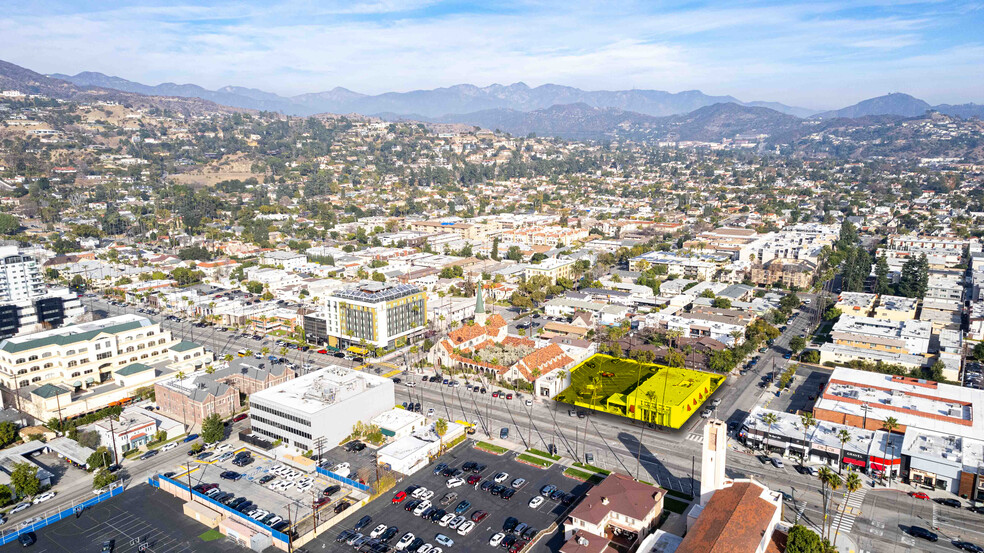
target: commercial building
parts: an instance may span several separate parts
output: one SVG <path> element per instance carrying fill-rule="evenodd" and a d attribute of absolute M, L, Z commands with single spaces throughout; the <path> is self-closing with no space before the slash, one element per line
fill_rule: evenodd
<path fill-rule="evenodd" d="M 432 459 L 440 454 L 442 446 L 464 435 L 466 427 L 456 422 L 447 421 L 447 428 L 443 436 L 437 436 L 434 423 L 425 421 L 424 426 L 415 429 L 410 434 L 397 439 L 378 450 L 376 458 L 380 466 L 404 474 L 409 475 L 426 466 Z"/>
<path fill-rule="evenodd" d="M 205 418 L 215 413 L 227 419 L 241 407 L 238 393 L 233 387 L 216 381 L 202 370 L 179 378 L 175 375 L 154 384 L 156 402 L 164 413 L 189 426 L 196 426 L 201 424 Z"/>
<path fill-rule="evenodd" d="M 779 283 L 789 287 L 804 289 L 811 287 L 817 268 L 815 263 L 804 260 L 794 260 L 783 258 L 775 258 L 763 264 L 752 265 L 750 272 L 750 278 L 755 284 L 767 286 Z"/>
<path fill-rule="evenodd" d="M 873 294 L 854 292 L 842 292 L 839 296 L 835 304 L 835 308 L 840 309 L 844 315 L 868 317 L 875 304 L 877 296 Z"/>
<path fill-rule="evenodd" d="M 282 267 L 284 270 L 291 271 L 298 270 L 308 263 L 307 255 L 289 251 L 272 251 L 264 254 L 262 258 L 264 264 Z"/>
<path fill-rule="evenodd" d="M 15 398 L 21 409 L 42 421 L 55 417 L 67 418 L 94 411 L 114 403 L 127 402 L 138 388 L 147 387 L 179 371 L 204 367 L 212 358 L 201 345 L 175 340 L 170 331 L 144 317 L 133 315 L 123 315 L 100 320 L 7 339 L 0 342 L 0 381 L 7 389 L 16 391 Z"/>
<path fill-rule="evenodd" d="M 394 383 L 387 378 L 332 365 L 250 395 L 250 415 L 253 432 L 271 440 L 280 440 L 303 451 L 314 449 L 319 440 L 328 445 L 338 444 L 350 434 L 356 422 L 366 422 L 378 415 L 393 408 L 395 401 Z"/>
<path fill-rule="evenodd" d="M 326 299 L 322 312 L 304 316 L 304 327 L 309 340 L 327 344 L 332 347 L 340 349 L 347 346 L 365 344 L 374 347 L 391 348 L 401 345 L 413 337 L 424 332 L 427 321 L 427 306 L 426 293 L 415 286 L 404 284 L 388 284 L 374 282 L 332 292 Z"/>

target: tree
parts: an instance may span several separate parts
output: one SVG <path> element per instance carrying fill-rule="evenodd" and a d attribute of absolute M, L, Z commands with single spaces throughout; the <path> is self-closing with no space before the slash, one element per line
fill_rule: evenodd
<path fill-rule="evenodd" d="M 776 424 L 779 420 L 778 416 L 773 412 L 769 412 L 763 415 L 762 421 L 768 425 L 768 433 L 771 434 L 772 427 Z M 764 442 L 768 440 L 768 434 L 765 438 Z"/>
<path fill-rule="evenodd" d="M 499 260 L 499 244 L 500 240 L 498 236 L 494 237 L 491 252 L 491 258 L 497 261 Z"/>
<path fill-rule="evenodd" d="M 984 342 L 978 342 L 973 349 L 973 356 L 976 360 L 980 361 L 984 360 Z"/>
<path fill-rule="evenodd" d="M 838 469 L 838 474 L 840 474 L 843 468 L 844 452 L 844 445 L 851 441 L 852 437 L 850 433 L 847 429 L 842 429 L 837 433 L 837 438 L 841 444 L 841 456 L 840 463 Z"/>
<path fill-rule="evenodd" d="M 205 443 L 211 443 L 221 441 L 224 437 L 224 427 L 222 417 L 216 413 L 211 415 L 210 415 L 203 420 L 201 434 L 202 438 Z"/>
<path fill-rule="evenodd" d="M 255 281 L 248 281 L 246 284 L 246 288 L 249 293 L 254 294 L 260 294 L 263 290 L 263 284 L 259 282 Z"/>
<path fill-rule="evenodd" d="M 0 486 L 0 506 L 5 506 L 13 502 L 13 494 L 8 486 Z"/>
<path fill-rule="evenodd" d="M 21 226 L 18 218 L 10 214 L 2 213 L 0 216 L 0 234 L 9 235 L 17 233 Z"/>
<path fill-rule="evenodd" d="M 95 449 L 99 447 L 101 439 L 98 433 L 94 431 L 89 431 L 85 432 L 80 432 L 77 437 L 76 440 L 81 446 L 90 448 L 91 449 Z"/>
<path fill-rule="evenodd" d="M 818 364 L 820 361 L 820 352 L 816 350 L 810 350 L 802 353 L 799 358 L 801 362 L 813 364 Z"/>
<path fill-rule="evenodd" d="M 10 421 L 0 422 L 0 448 L 6 447 L 18 439 L 18 425 Z"/>
<path fill-rule="evenodd" d="M 804 442 L 808 444 L 809 442 L 808 437 L 809 429 L 812 427 L 817 425 L 817 421 L 812 413 L 808 412 L 801 414 L 801 423 L 803 427 L 804 435 Z M 801 465 L 805 464 L 806 452 L 809 446 L 805 446 L 803 454 L 801 456 Z"/>
<path fill-rule="evenodd" d="M 105 467 L 112 463 L 112 455 L 106 446 L 100 446 L 86 459 L 87 466 L 90 471 L 103 467 Z"/>
<path fill-rule="evenodd" d="M 823 510 L 824 516 L 821 528 L 825 532 L 826 524 L 828 517 L 828 509 L 831 493 L 840 486 L 841 480 L 839 476 L 825 466 L 819 469 L 817 476 L 821 483 L 821 488 L 823 503 Z"/>
<path fill-rule="evenodd" d="M 780 300 L 780 310 L 784 312 L 788 316 L 789 312 L 790 313 L 801 304 L 800 300 L 794 291 L 793 292 L 784 296 Z"/>
<path fill-rule="evenodd" d="M 435 432 L 439 436 L 440 442 L 440 450 L 443 450 L 443 438 L 447 431 L 448 426 L 446 419 L 440 418 L 435 422 L 434 428 Z"/>
<path fill-rule="evenodd" d="M 892 294 L 891 283 L 889 280 L 889 268 L 885 254 L 883 254 L 877 257 L 875 268 L 875 273 L 876 277 L 875 286 L 875 294 Z"/>
<path fill-rule="evenodd" d="M 506 258 L 513 261 L 523 261 L 523 255 L 521 249 L 517 246 L 512 246 L 507 250 Z"/>
<path fill-rule="evenodd" d="M 845 498 L 844 500 L 845 504 L 849 503 L 851 494 L 862 487 L 862 483 L 860 478 L 857 473 L 852 468 L 844 481 L 844 486 L 846 490 Z M 838 524 L 833 539 L 833 543 L 837 543 L 837 538 L 839 534 L 840 527 L 844 517 L 843 516 L 838 518 Z"/>
<path fill-rule="evenodd" d="M 16 463 L 13 470 L 10 475 L 10 480 L 13 485 L 18 496 L 23 497 L 36 495 L 40 491 L 41 483 L 37 477 L 38 467 L 31 463 L 23 462 L 25 463 Z"/>
<path fill-rule="evenodd" d="M 785 553 L 827 553 L 829 546 L 825 544 L 819 535 L 806 527 L 801 525 L 795 525 L 789 531 L 786 543 Z"/>
<path fill-rule="evenodd" d="M 117 475 L 105 469 L 101 469 L 93 476 L 93 489 L 99 489 L 107 487 L 117 480 Z"/>
<path fill-rule="evenodd" d="M 732 305 L 730 299 L 722 297 L 716 297 L 712 302 L 712 306 L 716 308 L 725 309 L 730 309 Z"/>
<path fill-rule="evenodd" d="M 806 340 L 802 337 L 797 335 L 791 338 L 789 344 L 790 349 L 794 355 L 798 353 L 804 349 L 806 345 Z"/>
<path fill-rule="evenodd" d="M 834 320 L 840 317 L 843 313 L 841 309 L 834 307 L 830 307 L 824 312 L 823 317 L 824 321 L 829 321 Z"/>
<path fill-rule="evenodd" d="M 386 282 L 386 276 L 381 273 L 377 271 L 373 271 L 371 278 L 373 281 L 380 282 Z"/>

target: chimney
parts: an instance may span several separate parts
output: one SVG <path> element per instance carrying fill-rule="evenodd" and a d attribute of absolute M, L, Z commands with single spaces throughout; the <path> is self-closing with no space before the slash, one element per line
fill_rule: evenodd
<path fill-rule="evenodd" d="M 604 505 L 608 505 L 609 503 L 609 499 L 606 497 L 602 497 L 601 499 L 601 503 Z"/>

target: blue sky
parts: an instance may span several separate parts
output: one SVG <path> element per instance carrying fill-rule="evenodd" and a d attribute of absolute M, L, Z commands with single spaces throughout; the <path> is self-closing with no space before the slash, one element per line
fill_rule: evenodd
<path fill-rule="evenodd" d="M 768 100 L 815 108 L 834 108 L 890 92 L 907 92 L 932 103 L 984 102 L 984 2 L 899 0 L 865 0 L 768 2 L 722 1 L 592 1 L 516 0 L 510 1 L 426 0 L 134 2 L 42 1 L 5 5 L 0 15 L 0 58 L 44 73 L 97 71 L 149 84 L 190 82 L 210 88 L 232 85 L 252 87 L 285 95 L 322 91 L 339 86 L 366 93 L 432 88 L 462 83 L 481 85 L 522 81 L 532 86 L 551 83 L 594 89 L 648 88 L 672 91 L 699 89 L 708 94 L 731 95 L 743 100 Z"/>

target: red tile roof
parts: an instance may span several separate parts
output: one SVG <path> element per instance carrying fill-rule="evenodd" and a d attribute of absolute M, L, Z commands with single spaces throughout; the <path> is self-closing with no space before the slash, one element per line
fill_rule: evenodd
<path fill-rule="evenodd" d="M 761 485 L 750 482 L 739 482 L 715 492 L 678 548 L 675 553 L 705 553 L 711 551 L 718 553 L 754 553 L 762 541 L 769 524 L 776 510 L 776 506 L 760 497 L 765 489 Z"/>
<path fill-rule="evenodd" d="M 597 486 L 589 490 L 586 495 L 570 514 L 572 518 L 579 519 L 597 525 L 611 512 L 622 514 L 637 520 L 643 520 L 666 493 L 663 489 L 644 483 L 638 482 L 627 476 L 616 473 L 612 473 Z"/>

